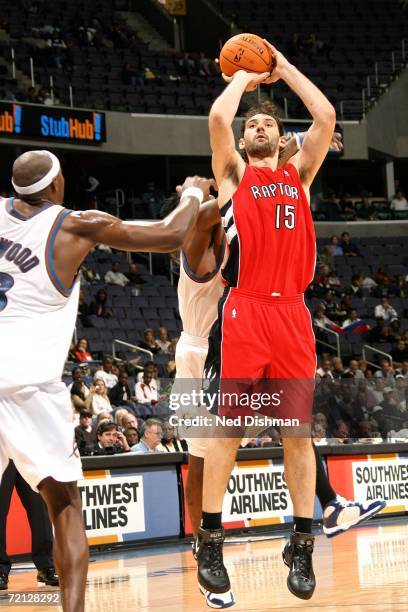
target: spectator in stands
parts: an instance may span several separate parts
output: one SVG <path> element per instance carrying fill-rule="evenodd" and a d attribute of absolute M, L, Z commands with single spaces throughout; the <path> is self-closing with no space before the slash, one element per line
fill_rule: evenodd
<path fill-rule="evenodd" d="M 333 256 L 332 249 L 330 245 L 325 245 L 323 248 L 322 252 L 319 256 L 319 261 L 320 259 L 321 264 L 328 266 L 331 270 L 333 268 L 334 262 Z"/>
<path fill-rule="evenodd" d="M 119 372 L 118 381 L 116 385 L 109 390 L 109 398 L 112 405 L 116 407 L 121 406 L 125 406 L 132 410 L 134 409 L 134 402 L 136 398 L 132 395 L 128 383 L 128 373 L 123 370 Z"/>
<path fill-rule="evenodd" d="M 386 326 L 383 317 L 376 318 L 376 323 L 374 327 L 370 331 L 368 337 L 368 341 L 371 343 L 390 342 L 389 334 L 390 336 L 389 328 Z"/>
<path fill-rule="evenodd" d="M 327 437 L 328 425 L 327 418 L 324 413 L 318 412 L 313 415 L 312 428 L 312 435 L 315 444 L 327 444 L 326 437 Z"/>
<path fill-rule="evenodd" d="M 324 304 L 320 304 L 315 310 L 313 320 L 313 324 L 317 327 L 324 329 L 330 329 L 333 327 L 334 323 L 326 316 Z"/>
<path fill-rule="evenodd" d="M 323 359 L 320 368 L 317 369 L 316 373 L 320 378 L 324 378 L 328 379 L 333 380 L 332 367 L 329 359 Z"/>
<path fill-rule="evenodd" d="M 381 267 L 379 267 L 375 275 L 374 279 L 377 284 L 383 288 L 388 291 L 388 289 L 391 285 L 393 281 L 393 280 L 392 276 Z"/>
<path fill-rule="evenodd" d="M 371 294 L 372 289 L 376 287 L 377 287 L 377 283 L 375 282 L 373 278 L 370 277 L 363 273 L 361 274 L 362 280 L 362 288 L 368 290 Z"/>
<path fill-rule="evenodd" d="M 332 235 L 330 239 L 330 245 L 331 251 L 333 256 L 341 256 L 343 255 L 343 251 L 342 247 L 339 243 L 339 239 L 336 235 Z"/>
<path fill-rule="evenodd" d="M 158 447 L 158 450 L 165 452 L 182 452 L 188 450 L 187 444 L 184 440 L 180 440 L 177 435 L 174 426 L 170 425 L 169 421 L 165 421 L 162 425 L 162 429 L 163 433 L 161 443 Z"/>
<path fill-rule="evenodd" d="M 340 239 L 340 243 L 342 247 L 344 255 L 349 256 L 359 256 L 360 252 L 358 248 L 354 243 L 350 242 L 350 236 L 348 232 L 343 232 Z"/>
<path fill-rule="evenodd" d="M 401 367 L 398 368 L 397 371 L 398 374 L 404 377 L 405 381 L 408 382 L 408 360 L 403 360 Z"/>
<path fill-rule="evenodd" d="M 88 340 L 85 338 L 80 338 L 76 344 L 74 350 L 75 357 L 77 362 L 84 362 L 95 361 L 90 350 Z"/>
<path fill-rule="evenodd" d="M 406 401 L 407 393 L 408 388 L 407 381 L 403 375 L 399 373 L 401 371 L 399 367 L 395 376 L 395 382 L 394 395 L 396 399 L 397 405 L 401 407 L 401 403 Z M 408 364 L 408 360 L 406 360 L 407 365 Z"/>
<path fill-rule="evenodd" d="M 375 310 L 374 314 L 376 319 L 381 318 L 385 321 L 389 321 L 394 318 L 398 318 L 398 315 L 396 311 L 389 302 L 388 298 L 384 296 L 381 299 L 381 304 L 375 306 Z"/>
<path fill-rule="evenodd" d="M 348 194 L 342 194 L 339 200 L 338 204 L 342 210 L 343 214 L 344 214 L 352 218 L 352 220 L 356 220 L 357 216 L 355 210 L 354 210 L 352 201 L 350 200 L 351 196 Z M 344 247 L 341 238 L 341 244 L 343 248 L 343 253 L 344 251 Z"/>
<path fill-rule="evenodd" d="M 93 455 L 107 455 L 118 454 L 126 452 L 129 452 L 130 448 L 124 435 L 122 432 L 118 432 L 116 423 L 107 421 L 109 422 L 101 422 L 97 429 L 97 444 L 93 447 L 92 452 Z"/>
<path fill-rule="evenodd" d="M 405 278 L 404 275 L 398 275 L 396 279 L 395 285 L 393 288 L 393 293 L 398 297 L 403 298 L 407 298 L 408 296 L 408 286 Z"/>
<path fill-rule="evenodd" d="M 134 427 L 128 427 L 124 432 L 124 434 L 130 448 L 135 445 L 138 444 L 139 440 L 139 435 L 137 429 Z"/>
<path fill-rule="evenodd" d="M 324 297 L 324 301 L 322 302 L 325 307 L 325 315 L 331 320 L 337 322 L 342 321 L 347 315 L 347 311 L 341 309 L 339 304 L 335 300 L 333 291 L 328 290 Z"/>
<path fill-rule="evenodd" d="M 377 378 L 383 379 L 387 385 L 393 387 L 395 383 L 394 375 L 395 373 L 393 368 L 388 358 L 382 358 L 380 361 L 380 369 L 375 372 L 374 377 Z"/>
<path fill-rule="evenodd" d="M 113 364 L 113 358 L 109 355 L 105 355 L 103 359 L 102 365 L 102 369 L 99 369 L 95 372 L 94 379 L 96 383 L 96 379 L 101 379 L 105 384 L 108 389 L 112 388 L 117 384 L 118 380 L 117 375 L 112 372 Z"/>
<path fill-rule="evenodd" d="M 369 198 L 365 195 L 362 199 L 361 205 L 357 212 L 358 218 L 365 220 L 373 220 L 375 217 L 375 210 L 374 206 L 370 203 Z"/>
<path fill-rule="evenodd" d="M 144 332 L 143 337 L 143 341 L 139 342 L 139 346 L 149 351 L 154 354 L 158 353 L 161 349 L 156 343 L 156 341 L 153 330 L 151 328 L 147 328 Z"/>
<path fill-rule="evenodd" d="M 332 368 L 331 372 L 332 372 L 333 379 L 340 379 L 343 377 L 344 373 L 344 369 L 343 364 L 341 358 L 337 357 L 333 357 L 332 362 Z"/>
<path fill-rule="evenodd" d="M 156 346 L 160 349 L 162 353 L 166 354 L 170 354 L 171 343 L 169 339 L 168 338 L 168 333 L 166 328 L 162 326 L 163 327 L 159 327 L 158 333 L 158 337 L 155 341 Z"/>
<path fill-rule="evenodd" d="M 408 211 L 408 202 L 404 195 L 403 195 L 402 191 L 397 191 L 397 192 L 392 200 L 391 199 L 390 209 L 394 211 Z"/>
<path fill-rule="evenodd" d="M 200 73 L 209 76 L 219 76 L 220 72 L 218 64 L 213 60 L 207 57 L 204 52 L 200 52 L 199 59 Z"/>
<path fill-rule="evenodd" d="M 367 406 L 368 409 L 372 411 L 373 407 L 378 405 L 384 400 L 383 392 L 385 385 L 385 380 L 381 377 L 374 377 L 374 386 L 367 388 L 366 396 Z"/>
<path fill-rule="evenodd" d="M 129 270 L 126 274 L 126 276 L 131 286 L 137 286 L 143 284 L 147 283 L 146 282 L 140 275 L 137 271 L 137 266 L 136 262 L 131 262 L 129 265 Z"/>
<path fill-rule="evenodd" d="M 396 399 L 394 395 L 394 390 L 390 387 L 384 387 L 383 394 L 384 398 L 380 405 L 383 409 L 383 415 L 387 418 L 388 422 L 388 427 L 389 429 L 401 426 L 402 420 L 403 422 L 403 417 L 397 403 Z"/>
<path fill-rule="evenodd" d="M 299 52 L 303 50 L 303 43 L 300 35 L 299 32 L 294 32 L 288 45 L 288 47 L 289 55 L 293 57 L 298 56 Z"/>
<path fill-rule="evenodd" d="M 126 414 L 122 419 L 122 426 L 125 430 L 131 427 L 135 428 L 136 430 L 140 429 L 138 427 L 138 423 L 137 419 L 135 415 L 131 413 Z"/>
<path fill-rule="evenodd" d="M 170 352 L 171 354 L 175 354 L 178 341 L 179 341 L 179 336 L 177 336 L 171 338 L 171 345 Z"/>
<path fill-rule="evenodd" d="M 85 388 L 84 389 L 85 397 L 87 397 L 88 396 L 90 391 L 88 386 L 85 380 L 83 379 L 85 378 L 84 373 L 84 367 L 80 366 L 75 366 L 77 367 L 74 367 L 71 373 L 73 381 L 69 386 L 68 384 L 68 389 L 71 390 L 73 383 L 76 382 L 83 384 Z"/>
<path fill-rule="evenodd" d="M 359 364 L 357 360 L 353 359 L 351 359 L 349 363 L 348 369 L 345 372 L 352 376 L 355 380 L 362 380 L 364 379 L 364 375 L 363 371 L 359 368 Z"/>
<path fill-rule="evenodd" d="M 161 209 L 165 201 L 164 193 L 160 189 L 156 188 L 155 183 L 151 181 L 147 183 L 147 187 L 146 191 L 142 195 L 142 200 L 145 205 L 150 218 L 157 219 L 159 215 Z"/>
<path fill-rule="evenodd" d="M 120 76 L 124 85 L 131 85 L 135 87 L 143 87 L 144 81 L 142 74 L 139 70 L 130 63 L 126 62 L 121 71 Z"/>
<path fill-rule="evenodd" d="M 67 56 L 67 50 L 68 48 L 66 43 L 57 30 L 55 30 L 51 36 L 46 42 L 47 46 L 48 46 L 50 51 L 49 55 L 50 59 L 50 65 L 54 64 L 56 68 L 61 69 L 63 68 L 63 64 L 65 64 Z"/>
<path fill-rule="evenodd" d="M 115 409 L 114 417 L 114 421 L 118 427 L 120 431 L 124 431 L 123 422 L 124 417 L 129 414 L 129 411 L 125 408 L 120 408 L 116 410 Z M 112 405 L 112 400 L 111 403 Z"/>
<path fill-rule="evenodd" d="M 160 445 L 163 434 L 162 422 L 157 419 L 147 419 L 143 425 L 142 430 L 142 436 L 140 442 L 132 447 L 131 446 L 131 451 L 135 453 L 142 453 L 163 452 L 158 449 L 159 444 Z"/>
<path fill-rule="evenodd" d="M 357 309 L 353 308 L 354 309 L 351 309 L 348 316 L 344 321 L 342 325 L 343 329 L 344 328 L 353 323 L 359 320 L 360 320 L 357 313 Z"/>
<path fill-rule="evenodd" d="M 78 316 L 83 326 L 88 328 L 93 326 L 89 318 L 90 313 L 90 309 L 89 305 L 85 301 L 85 297 L 82 288 L 80 291 L 78 307 Z"/>
<path fill-rule="evenodd" d="M 391 352 L 394 367 L 398 368 L 401 367 L 404 360 L 408 360 L 408 348 L 404 340 L 399 340 L 395 348 Z"/>
<path fill-rule="evenodd" d="M 363 297 L 363 293 L 362 289 L 363 283 L 363 278 L 361 273 L 352 275 L 352 280 L 351 284 L 347 286 L 344 290 L 344 294 L 356 297 L 361 298 Z"/>
<path fill-rule="evenodd" d="M 120 266 L 118 262 L 112 262 L 112 269 L 105 274 L 104 279 L 105 283 L 125 287 L 129 283 L 129 279 L 120 271 Z"/>
<path fill-rule="evenodd" d="M 81 268 L 80 275 L 81 279 L 81 283 L 90 284 L 95 283 L 101 280 L 100 274 L 96 272 L 93 266 L 89 265 L 90 266 L 82 266 Z"/>
<path fill-rule="evenodd" d="M 100 289 L 97 293 L 94 300 L 90 305 L 90 314 L 93 315 L 104 318 L 112 318 L 113 315 L 111 310 L 107 307 L 107 293 L 104 289 Z"/>
<path fill-rule="evenodd" d="M 353 440 L 351 440 L 351 435 L 350 428 L 347 422 L 343 420 L 339 420 L 333 429 L 334 443 L 337 444 L 343 444 L 348 443 Z"/>
<path fill-rule="evenodd" d="M 137 403 L 142 404 L 150 405 L 154 405 L 158 403 L 159 399 L 158 391 L 157 386 L 153 381 L 153 372 L 151 368 L 145 368 L 143 375 L 143 380 L 136 383 L 135 388 L 135 395 Z"/>
<path fill-rule="evenodd" d="M 107 392 L 107 388 L 103 379 L 95 377 L 95 384 L 93 389 L 91 389 L 91 398 L 90 405 L 92 409 L 93 414 L 96 415 L 100 414 L 102 412 L 106 412 L 111 413 L 113 409 L 108 396 Z M 87 397 L 87 402 L 89 399 Z"/>
<path fill-rule="evenodd" d="M 70 390 L 71 396 L 71 401 L 74 411 L 79 412 L 82 410 L 90 410 L 92 402 L 92 395 L 91 391 L 87 388 L 83 382 L 74 382 L 71 386 Z"/>
<path fill-rule="evenodd" d="M 81 455 L 85 454 L 89 454 L 90 448 L 94 446 L 97 441 L 96 430 L 96 426 L 92 424 L 92 411 L 84 409 L 80 411 L 80 416 L 79 425 L 75 429 L 75 438 L 79 451 Z"/>
<path fill-rule="evenodd" d="M 323 296 L 327 289 L 332 289 L 335 293 L 340 286 L 340 280 L 329 266 L 323 265 L 320 271 L 316 276 L 314 282 L 314 286 L 318 285 L 317 286 L 319 289 L 319 294 Z"/>

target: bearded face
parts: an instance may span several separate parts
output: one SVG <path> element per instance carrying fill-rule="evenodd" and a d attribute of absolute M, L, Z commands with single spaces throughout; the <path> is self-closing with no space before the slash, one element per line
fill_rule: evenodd
<path fill-rule="evenodd" d="M 243 139 L 241 139 L 241 148 L 244 148 L 249 157 L 273 157 L 279 146 L 279 141 L 280 137 L 278 125 L 275 119 L 269 115 L 257 114 L 247 120 L 244 133 Z"/>

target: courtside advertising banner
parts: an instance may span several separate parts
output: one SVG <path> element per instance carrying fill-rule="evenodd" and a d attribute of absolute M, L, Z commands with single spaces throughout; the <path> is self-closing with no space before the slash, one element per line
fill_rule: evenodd
<path fill-rule="evenodd" d="M 129 469 L 90 471 L 84 473 L 84 479 L 78 483 L 83 509 L 84 522 L 89 544 L 94 545 L 109 544 L 160 537 L 178 536 L 180 531 L 179 510 L 179 500 L 176 469 L 172 466 L 167 468 L 128 471 Z"/>
<path fill-rule="evenodd" d="M 408 452 L 400 454 L 328 457 L 328 465 L 329 477 L 334 489 L 349 499 L 357 499 L 363 501 L 369 501 L 379 498 L 384 499 L 388 505 L 382 510 L 382 514 L 391 513 L 408 513 Z"/>
<path fill-rule="evenodd" d="M 283 460 L 279 459 L 267 460 L 242 461 L 235 464 L 234 468 L 229 480 L 222 510 L 222 518 L 225 529 L 234 529 L 256 527 L 293 522 L 293 508 L 287 486 L 284 477 L 284 471 Z M 322 515 L 319 503 L 315 501 L 314 520 L 322 519 Z M 185 529 L 186 533 L 191 533 L 191 526 L 187 511 Z M 187 473 L 187 466 L 183 466 L 183 479 L 185 484 Z"/>

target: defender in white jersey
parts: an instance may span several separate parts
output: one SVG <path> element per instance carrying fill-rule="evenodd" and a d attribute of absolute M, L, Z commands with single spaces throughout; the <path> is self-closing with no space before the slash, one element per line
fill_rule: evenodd
<path fill-rule="evenodd" d="M 64 612 L 83 612 L 88 558 L 88 548 L 83 525 L 81 505 L 76 483 L 81 476 L 81 464 L 74 442 L 74 431 L 69 393 L 60 380 L 76 319 L 79 291 L 77 271 L 89 251 L 99 242 L 121 250 L 165 252 L 173 250 L 181 245 L 186 234 L 194 224 L 203 195 L 208 193 L 211 181 L 197 177 L 189 178 L 179 190 L 181 196 L 179 206 L 161 222 L 123 222 L 112 216 L 96 211 L 74 212 L 63 208 L 64 180 L 58 159 L 48 151 L 32 151 L 22 155 L 14 162 L 12 183 L 18 198 L 0 199 L 0 335 L 2 346 L 0 363 L 0 476 L 11 458 L 29 484 L 44 497 L 55 531 L 55 562 L 60 578 Z"/>

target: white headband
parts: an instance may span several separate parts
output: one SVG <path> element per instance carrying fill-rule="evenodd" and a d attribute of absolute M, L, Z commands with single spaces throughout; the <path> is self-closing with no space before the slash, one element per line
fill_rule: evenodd
<path fill-rule="evenodd" d="M 31 185 L 25 186 L 19 186 L 12 180 L 12 184 L 16 192 L 23 195 L 28 195 L 37 193 L 49 186 L 58 174 L 60 170 L 60 163 L 58 159 L 55 155 L 48 151 L 44 150 L 34 151 L 31 153 L 41 154 L 45 154 L 51 159 L 52 163 L 51 168 L 43 178 Z"/>

